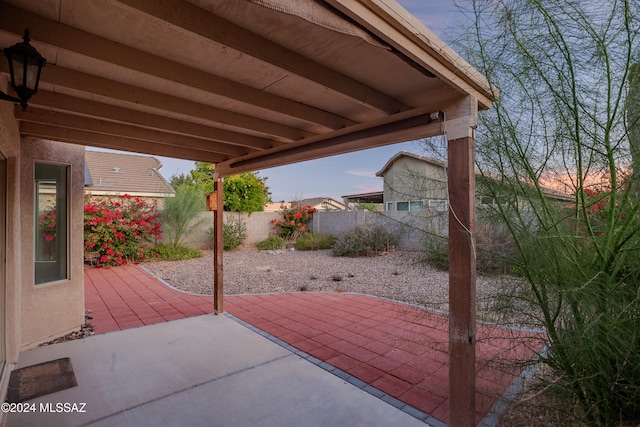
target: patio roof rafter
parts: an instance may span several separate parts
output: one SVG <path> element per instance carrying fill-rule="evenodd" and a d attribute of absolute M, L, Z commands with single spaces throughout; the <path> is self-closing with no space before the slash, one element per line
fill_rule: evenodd
<path fill-rule="evenodd" d="M 51 85 L 55 88 L 59 87 L 82 91 L 111 98 L 123 102 L 185 115 L 211 121 L 223 127 L 227 127 L 243 129 L 256 133 L 294 140 L 311 135 L 311 133 L 275 122 L 254 117 L 234 111 L 227 110 L 169 94 L 159 92 L 138 86 L 115 81 L 94 75 L 53 65 L 48 65 L 46 74 L 42 77 L 42 83 Z"/>
<path fill-rule="evenodd" d="M 123 136 L 108 135 L 89 131 L 82 129 L 76 129 L 66 128 L 49 124 L 26 122 L 20 123 L 20 132 L 25 135 L 38 138 L 75 144 L 88 145 L 95 147 L 109 149 L 120 150 L 123 144 L 138 146 L 137 152 L 144 154 L 155 155 L 178 158 L 186 160 L 196 158 L 203 162 L 216 163 L 226 160 L 229 156 L 224 156 L 217 153 L 187 148 L 183 148 L 177 155 L 171 146 L 158 144 L 150 144 L 146 141 Z"/>
<path fill-rule="evenodd" d="M 56 127 L 85 130 L 90 132 L 118 137 L 125 137 L 172 146 L 179 144 L 186 149 L 192 149 L 205 152 L 211 147 L 211 140 L 182 135 L 151 129 L 99 119 L 32 108 L 27 112 L 17 112 L 16 116 L 24 123 L 38 123 L 54 125 Z M 237 156 L 253 152 L 257 150 L 239 146 L 219 143 L 216 147 L 216 152 L 232 156 Z"/>
<path fill-rule="evenodd" d="M 107 104 L 63 94 L 40 90 L 37 97 L 30 102 L 32 107 L 49 111 L 64 112 L 80 116 L 99 117 L 118 123 L 136 125 L 142 128 L 152 129 L 230 144 L 257 150 L 262 150 L 285 144 L 285 143 L 222 129 L 193 122 L 171 118 L 150 113 Z M 16 116 L 20 119 L 25 120 L 28 114 L 16 109 Z"/>
<path fill-rule="evenodd" d="M 287 71 L 330 89 L 343 96 L 347 96 L 369 107 L 391 114 L 410 109 L 405 105 L 391 97 L 321 64 L 308 57 L 303 56 L 248 30 L 204 10 L 184 0 L 117 0 L 130 7 L 194 33 L 209 40 Z"/>

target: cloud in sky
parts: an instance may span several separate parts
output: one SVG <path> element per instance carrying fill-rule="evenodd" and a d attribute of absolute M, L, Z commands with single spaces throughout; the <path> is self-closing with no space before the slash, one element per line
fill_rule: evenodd
<path fill-rule="evenodd" d="M 352 170 L 347 170 L 344 172 L 350 175 L 367 178 L 379 179 L 376 175 L 377 170 L 369 169 L 356 169 Z"/>
<path fill-rule="evenodd" d="M 353 194 L 364 193 L 368 193 L 382 191 L 383 189 L 382 181 L 379 182 L 381 183 L 375 184 L 358 184 L 354 186 L 354 190 Z"/>

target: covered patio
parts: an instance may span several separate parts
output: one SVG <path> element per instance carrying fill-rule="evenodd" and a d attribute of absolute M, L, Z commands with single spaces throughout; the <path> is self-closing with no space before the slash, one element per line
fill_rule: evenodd
<path fill-rule="evenodd" d="M 347 426 L 425 425 L 445 427 L 449 417 L 447 315 L 401 303 L 359 294 L 327 293 L 266 294 L 226 296 L 227 315 L 211 316 L 211 298 L 177 291 L 137 266 L 122 267 L 85 270 L 86 308 L 91 311 L 91 322 L 97 335 L 86 339 L 32 349 L 21 354 L 21 367 L 69 356 L 79 386 L 28 401 L 37 406 L 65 402 L 86 403 L 86 413 L 36 413 L 10 414 L 7 426 L 156 425 L 158 420 L 169 420 L 169 425 L 210 425 L 212 419 L 225 425 L 254 425 Z M 478 323 L 478 350 L 475 426 L 495 427 L 499 416 L 521 385 L 521 379 L 530 374 L 529 362 L 545 341 L 541 334 Z"/>
<path fill-rule="evenodd" d="M 18 124 L 22 144 L 41 139 L 216 163 L 214 204 L 216 239 L 214 312 L 223 314 L 222 180 L 229 175 L 443 134 L 449 141 L 450 260 L 449 373 L 450 426 L 470 426 L 475 424 L 475 355 L 476 351 L 474 234 L 475 227 L 473 142 L 478 110 L 490 108 L 494 95 L 486 80 L 405 10 L 392 0 L 242 0 L 11 0 L 0 3 L 0 43 L 8 47 L 29 27 L 32 43 L 47 60 L 38 92 L 25 112 L 16 105 L 13 115 Z M 81 241 L 81 236 L 71 235 L 71 241 Z"/>

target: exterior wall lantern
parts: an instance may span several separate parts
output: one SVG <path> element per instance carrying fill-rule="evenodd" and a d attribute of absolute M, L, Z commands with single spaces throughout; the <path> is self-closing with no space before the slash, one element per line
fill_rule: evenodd
<path fill-rule="evenodd" d="M 42 68 L 45 64 L 46 60 L 34 47 L 30 45 L 29 30 L 25 28 L 23 42 L 14 45 L 4 49 L 4 55 L 8 61 L 12 88 L 19 97 L 14 97 L 6 94 L 0 91 L 0 100 L 5 100 L 18 103 L 26 110 L 28 100 L 37 92 Z"/>

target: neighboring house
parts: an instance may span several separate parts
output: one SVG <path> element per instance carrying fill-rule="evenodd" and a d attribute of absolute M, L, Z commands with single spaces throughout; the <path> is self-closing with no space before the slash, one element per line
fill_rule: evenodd
<path fill-rule="evenodd" d="M 264 212 L 272 212 L 281 211 L 284 209 L 289 209 L 293 205 L 309 206 L 313 207 L 318 211 L 326 211 L 345 210 L 345 206 L 344 204 L 329 197 L 319 197 L 315 198 L 311 198 L 287 202 L 282 201 L 269 203 L 264 207 Z"/>
<path fill-rule="evenodd" d="M 383 201 L 386 211 L 422 211 L 428 208 L 432 212 L 446 212 L 448 208 L 447 163 L 428 157 L 408 152 L 402 151 L 393 156 L 376 175 L 384 179 Z M 482 178 L 478 175 L 476 191 L 477 206 L 495 204 L 495 199 L 483 193 Z M 557 190 L 549 188 L 542 188 L 543 194 L 550 199 L 560 202 L 569 202 L 573 200 L 572 196 Z M 349 197 L 356 198 L 357 194 Z"/>
<path fill-rule="evenodd" d="M 159 172 L 162 165 L 155 157 L 86 150 L 85 155 L 86 164 L 85 193 L 91 196 L 116 196 L 126 194 L 156 203 L 161 207 L 165 198 L 175 196 L 175 191 Z"/>
<path fill-rule="evenodd" d="M 300 205 L 305 206 L 310 206 L 314 208 L 318 211 L 328 211 L 345 210 L 346 208 L 344 204 L 332 198 L 328 197 L 317 197 L 315 198 L 311 198 L 299 200 L 291 203 Z"/>
<path fill-rule="evenodd" d="M 447 211 L 447 165 L 439 160 L 405 151 L 401 151 L 389 159 L 380 171 L 375 175 L 383 178 L 383 201 L 385 211 L 422 211 L 427 208 L 438 211 Z"/>
<path fill-rule="evenodd" d="M 286 209 L 290 208 L 290 203 L 287 203 L 283 201 L 279 202 L 270 202 L 265 205 L 263 211 L 266 212 L 276 212 L 284 210 L 282 209 Z"/>

